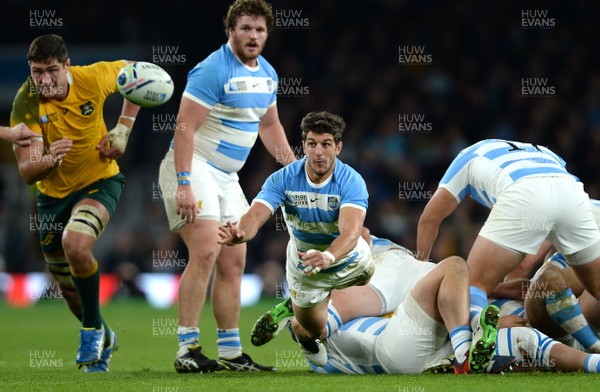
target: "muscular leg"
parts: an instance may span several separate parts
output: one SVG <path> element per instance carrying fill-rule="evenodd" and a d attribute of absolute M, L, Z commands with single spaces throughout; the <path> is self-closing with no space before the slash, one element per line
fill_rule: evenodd
<path fill-rule="evenodd" d="M 110 218 L 108 211 L 100 202 L 90 199 L 84 199 L 74 207 L 72 216 L 77 220 L 71 220 L 65 228 L 62 238 L 62 246 L 66 259 L 69 264 L 73 279 L 78 291 L 83 310 L 82 319 L 82 327 L 100 329 L 102 325 L 102 319 L 100 314 L 99 295 L 99 279 L 98 264 L 92 253 L 97 237 Z M 78 207 L 82 207 L 94 213 L 77 214 Z"/>
<path fill-rule="evenodd" d="M 528 289 L 524 304 L 528 321 L 531 327 L 535 328 L 547 335 L 555 339 L 561 338 L 568 334 L 564 330 L 554 323 L 550 316 L 546 307 L 546 302 L 547 298 L 568 288 L 568 285 L 566 280 L 558 267 L 546 264 L 538 272 L 531 282 Z"/>
<path fill-rule="evenodd" d="M 478 236 L 474 243 L 467 260 L 467 264 L 469 268 L 471 277 L 470 280 L 471 290 L 470 305 L 470 313 L 471 325 L 473 329 L 475 322 L 482 310 L 488 304 L 487 296 L 494 288 L 512 270 L 523 260 L 524 255 L 518 253 L 507 249 L 497 244 L 482 236 Z"/>
<path fill-rule="evenodd" d="M 333 290 L 331 293 L 331 301 L 337 310 L 342 322 L 345 322 L 361 316 L 380 316 L 382 305 L 379 297 L 371 287 L 367 286 L 352 286 L 341 290 Z"/>
<path fill-rule="evenodd" d="M 311 308 L 302 308 L 293 304 L 294 313 L 295 317 L 292 321 L 292 329 L 295 335 L 301 340 L 312 340 L 320 338 L 326 334 L 327 309 L 329 298 L 328 296 L 327 298 Z"/>
<path fill-rule="evenodd" d="M 212 298 L 213 312 L 216 320 L 218 331 L 218 344 L 219 357 L 228 359 L 239 357 L 242 353 L 242 347 L 239 335 L 240 299 L 241 281 L 245 265 L 246 251 L 246 243 L 231 247 L 227 246 L 222 247 L 219 255 L 216 261 L 216 271 L 212 289 Z"/>
<path fill-rule="evenodd" d="M 531 326 L 556 339 L 567 344 L 572 344 L 572 339 L 576 339 L 588 352 L 600 352 L 600 342 L 589 326 L 576 296 L 571 289 L 570 285 L 576 286 L 576 290 L 581 288 L 572 268 L 562 269 L 547 263 L 536 275 L 532 281 L 526 296 L 525 305 L 527 317 Z M 593 312 L 593 302 L 591 306 Z"/>
<path fill-rule="evenodd" d="M 221 247 L 218 243 L 218 231 L 219 221 L 198 220 L 194 223 L 186 224 L 179 232 L 188 249 L 189 261 L 181 277 L 179 286 L 178 301 L 179 325 L 183 327 L 190 327 L 197 328 L 202 310 L 205 303 L 209 280 L 218 254 Z"/>
<path fill-rule="evenodd" d="M 443 260 L 423 277 L 411 291 L 411 294 L 414 299 L 425 312 L 437 321 L 443 322 L 450 331 L 459 326 L 468 325 L 469 300 L 468 295 L 469 275 L 469 271 L 466 264 L 462 258 L 456 256 L 452 256 Z"/>
<path fill-rule="evenodd" d="M 240 300 L 241 281 L 245 265 L 246 249 L 246 243 L 230 247 L 222 247 L 216 262 L 216 272 L 212 289 L 212 300 L 214 316 L 217 322 L 217 326 L 222 329 L 237 328 L 239 324 Z"/>
<path fill-rule="evenodd" d="M 78 320 L 81 321 L 82 317 L 82 307 L 79 295 L 70 273 L 70 268 L 62 250 L 54 253 L 44 253 L 44 257 L 49 271 L 54 279 L 57 283 L 64 299 L 66 302 L 68 307 Z"/>

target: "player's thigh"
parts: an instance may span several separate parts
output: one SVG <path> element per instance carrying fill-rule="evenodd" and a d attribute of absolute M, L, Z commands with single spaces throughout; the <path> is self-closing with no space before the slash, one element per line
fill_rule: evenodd
<path fill-rule="evenodd" d="M 356 247 L 346 256 L 336 261 L 336 263 L 325 270 L 321 271 L 316 275 L 322 275 L 331 282 L 334 288 L 341 289 L 357 285 L 359 286 L 368 284 L 375 271 L 375 264 L 372 257 L 370 248 L 367 242 L 359 236 Z"/>
<path fill-rule="evenodd" d="M 382 315 L 382 304 L 380 299 L 376 292 L 368 285 L 366 286 L 354 286 L 339 290 L 333 290 L 331 293 L 331 299 L 333 304 L 337 310 L 343 323 L 344 322 L 362 316 L 378 316 Z"/>
<path fill-rule="evenodd" d="M 289 240 L 286 251 L 286 279 L 289 288 L 292 304 L 302 308 L 312 308 L 326 299 L 334 288 L 331 274 L 325 274 L 319 273 L 312 276 L 307 276 L 303 271 L 294 240 Z"/>
<path fill-rule="evenodd" d="M 179 232 L 188 250 L 189 256 L 189 264 L 196 263 L 212 268 L 221 250 L 221 246 L 218 242 L 220 238 L 218 234 L 219 223 L 217 220 L 197 219 L 195 222 L 186 224 L 181 228 Z"/>
<path fill-rule="evenodd" d="M 442 319 L 438 307 L 439 288 L 444 279 L 458 279 L 463 281 L 456 281 L 453 286 L 457 291 L 461 289 L 461 284 L 464 291 L 455 293 L 455 300 L 461 300 L 466 297 L 468 291 L 469 279 L 469 273 L 464 259 L 456 256 L 451 257 L 443 260 L 418 280 L 410 292 L 410 296 L 427 315 L 432 318 L 441 321 Z"/>
<path fill-rule="evenodd" d="M 492 241 L 480 235 L 476 239 L 472 247 L 468 257 L 467 262 L 470 272 L 471 284 L 481 288 L 490 293 L 496 285 L 524 258 L 524 255 L 503 247 Z"/>
<path fill-rule="evenodd" d="M 54 255 L 56 254 L 63 255 L 62 244 L 62 234 L 69 220 L 71 211 L 73 204 L 68 198 L 54 198 L 43 194 L 37 191 L 37 214 L 32 218 L 30 218 L 30 229 L 37 231 L 42 251 L 46 254 Z"/>
<path fill-rule="evenodd" d="M 404 250 L 396 249 L 391 249 L 374 256 L 375 267 L 375 271 L 367 286 L 371 288 L 379 298 L 381 305 L 380 315 L 395 311 L 400 304 L 406 297 L 410 291 L 422 277 L 435 267 L 434 263 L 418 261 Z"/>

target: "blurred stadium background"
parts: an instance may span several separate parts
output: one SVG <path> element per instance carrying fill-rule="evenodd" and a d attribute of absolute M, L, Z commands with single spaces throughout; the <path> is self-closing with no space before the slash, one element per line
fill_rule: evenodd
<path fill-rule="evenodd" d="M 298 127 L 301 117 L 311 110 L 326 110 L 342 115 L 348 124 L 341 159 L 355 167 L 366 178 L 371 198 L 366 223 L 373 233 L 414 249 L 417 219 L 451 159 L 464 147 L 480 139 L 493 137 L 521 140 L 548 146 L 567 160 L 568 168 L 583 181 L 591 197 L 600 198 L 600 184 L 597 172 L 600 165 L 600 74 L 598 50 L 600 3 L 580 1 L 489 2 L 469 1 L 449 2 L 376 0 L 311 2 L 296 0 L 271 1 L 277 22 L 263 54 L 277 70 L 281 81 L 278 102 L 280 116 L 294 150 L 301 155 Z M 168 2 L 149 0 L 139 6 L 134 2 L 54 2 L 4 0 L 0 28 L 2 76 L 0 80 L 0 124 L 8 125 L 13 96 L 27 76 L 26 51 L 32 38 L 51 31 L 66 38 L 73 65 L 81 65 L 100 60 L 124 59 L 151 61 L 166 69 L 175 81 L 175 95 L 165 106 L 140 111 L 126 154 L 118 163 L 129 180 L 115 216 L 96 246 L 96 254 L 107 277 L 104 290 L 111 295 L 127 297 L 159 292 L 159 306 L 169 306 L 174 298 L 172 289 L 188 258 L 182 242 L 168 231 L 157 179 L 159 162 L 168 148 L 187 72 L 226 41 L 221 22 L 230 1 L 210 4 L 180 0 Z M 0 274 L 0 293 L 15 303 L 43 298 L 45 266 L 38 246 L 33 190 L 20 179 L 10 145 L 0 141 Z M 247 268 L 248 298 L 285 295 L 283 263 L 287 233 L 279 211 L 249 245 Z M 449 254 L 466 255 L 487 211 L 469 202 L 444 224 L 433 254 L 434 260 Z M 239 176 L 248 199 L 252 201 L 266 177 L 279 166 L 259 142 Z M 109 128 L 116 122 L 122 99 L 113 95 L 104 108 Z"/>

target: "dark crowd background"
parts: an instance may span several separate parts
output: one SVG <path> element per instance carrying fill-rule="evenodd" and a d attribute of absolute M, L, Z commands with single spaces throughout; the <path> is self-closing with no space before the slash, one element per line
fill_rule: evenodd
<path fill-rule="evenodd" d="M 307 112 L 326 110 L 339 114 L 348 122 L 340 158 L 357 169 L 367 181 L 370 197 L 366 224 L 373 233 L 414 249 L 419 215 L 453 157 L 465 146 L 485 138 L 505 138 L 546 145 L 565 159 L 569 170 L 580 178 L 591 197 L 600 198 L 600 185 L 597 174 L 600 163 L 600 79 L 598 47 L 600 3 L 584 1 L 492 2 L 468 1 L 276 1 L 272 1 L 277 23 L 263 54 L 279 73 L 281 88 L 278 100 L 279 115 L 296 154 L 302 156 L 298 123 Z M 158 167 L 172 137 L 175 118 L 188 71 L 226 41 L 221 21 L 230 2 L 153 1 L 137 2 L 23 2 L 3 1 L 0 29 L 2 75 L 0 81 L 0 124 L 8 125 L 12 98 L 28 74 L 26 54 L 30 41 L 38 35 L 53 32 L 65 37 L 73 65 L 123 58 L 156 62 L 169 72 L 175 83 L 175 95 L 164 107 L 141 110 L 126 152 L 118 163 L 129 180 L 118 209 L 95 250 L 103 271 L 119 273 L 125 279 L 139 272 L 181 272 L 188 255 L 179 237 L 169 233 L 158 184 Z M 0 141 L 0 269 L 9 272 L 43 271 L 45 266 L 38 246 L 33 191 L 20 180 L 10 145 Z M 287 233 L 279 211 L 248 246 L 247 272 L 260 274 L 266 282 L 265 294 L 282 279 Z M 434 261 L 452 253 L 466 256 L 488 210 L 468 201 L 443 225 L 432 256 Z M 266 178 L 279 166 L 258 141 L 239 177 L 250 202 Z M 109 129 L 116 123 L 122 99 L 116 95 L 106 102 L 105 116 Z M 543 89 L 526 89 L 541 81 Z"/>

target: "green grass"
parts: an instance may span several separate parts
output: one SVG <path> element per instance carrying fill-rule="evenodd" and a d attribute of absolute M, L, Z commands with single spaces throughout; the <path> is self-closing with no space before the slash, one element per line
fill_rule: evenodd
<path fill-rule="evenodd" d="M 311 373 L 301 357 L 298 349 L 285 332 L 277 339 L 262 347 L 254 347 L 249 342 L 249 331 L 258 316 L 275 304 L 275 300 L 263 300 L 258 306 L 242 309 L 241 326 L 243 349 L 258 362 L 277 366 L 279 371 L 275 373 L 244 373 L 222 372 L 207 375 L 193 374 L 180 375 L 174 371 L 173 360 L 177 345 L 173 326 L 177 317 L 175 308 L 160 310 L 149 307 L 145 302 L 131 301 L 114 301 L 103 309 L 104 316 L 119 335 L 120 349 L 113 357 L 110 374 L 86 374 L 76 368 L 74 360 L 78 339 L 78 324 L 61 301 L 48 301 L 26 309 L 14 309 L 0 302 L 0 390 L 21 391 L 128 391 L 177 392 L 201 390 L 216 391 L 365 391 L 429 392 L 436 391 L 493 391 L 512 392 L 541 391 L 585 391 L 598 390 L 600 375 L 539 373 L 535 374 L 483 375 L 421 375 L 417 376 L 383 375 L 356 376 L 344 375 L 319 375 Z M 215 327 L 210 308 L 204 310 L 201 327 L 204 352 L 211 357 L 216 357 Z"/>

